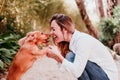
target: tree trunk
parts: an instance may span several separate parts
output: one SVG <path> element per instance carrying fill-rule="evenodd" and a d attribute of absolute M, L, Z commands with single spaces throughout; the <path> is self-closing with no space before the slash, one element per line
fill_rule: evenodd
<path fill-rule="evenodd" d="M 107 0 L 108 8 L 107 9 L 107 13 L 108 17 L 110 17 L 114 14 L 113 13 L 112 11 L 115 6 L 118 5 L 118 0 Z"/>
<path fill-rule="evenodd" d="M 120 0 L 117 0 L 117 4 L 120 4 Z"/>
<path fill-rule="evenodd" d="M 2 11 L 3 7 L 5 3 L 5 0 L 3 0 L 2 3 L 2 4 L 0 8 L 0 14 Z"/>
<path fill-rule="evenodd" d="M 97 0 L 98 4 L 99 14 L 100 12 L 100 17 L 105 17 L 104 11 L 103 4 L 102 0 Z"/>
<path fill-rule="evenodd" d="M 80 13 L 82 17 L 82 18 L 84 21 L 86 25 L 87 30 L 88 28 L 88 33 L 94 37 L 98 39 L 98 33 L 97 29 L 93 26 L 91 21 L 90 20 L 85 8 L 84 1 L 85 0 L 76 0 L 77 5 Z"/>

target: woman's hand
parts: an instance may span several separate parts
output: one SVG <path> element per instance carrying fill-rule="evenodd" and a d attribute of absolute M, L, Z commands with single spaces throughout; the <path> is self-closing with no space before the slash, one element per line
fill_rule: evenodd
<path fill-rule="evenodd" d="M 56 55 L 60 55 L 61 53 L 57 46 L 54 45 L 54 46 L 49 45 L 48 47 L 50 52 L 56 54 Z"/>
<path fill-rule="evenodd" d="M 47 56 L 53 58 L 59 62 L 62 63 L 62 62 L 64 58 L 61 54 L 61 53 L 57 46 L 50 46 L 50 44 L 47 48 Z"/>

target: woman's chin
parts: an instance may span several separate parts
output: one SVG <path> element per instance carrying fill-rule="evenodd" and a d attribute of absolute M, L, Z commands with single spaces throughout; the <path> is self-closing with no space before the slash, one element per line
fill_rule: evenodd
<path fill-rule="evenodd" d="M 54 39 L 53 39 L 55 43 L 60 43 L 62 41 L 56 38 Z"/>
<path fill-rule="evenodd" d="M 59 43 L 61 41 L 55 40 L 54 41 L 55 43 Z"/>

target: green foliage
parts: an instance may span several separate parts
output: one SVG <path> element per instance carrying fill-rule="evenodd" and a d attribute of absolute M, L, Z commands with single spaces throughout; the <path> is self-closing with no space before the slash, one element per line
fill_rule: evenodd
<path fill-rule="evenodd" d="M 64 1 L 58 0 L 6 0 L 6 1 L 3 8 L 1 15 L 6 17 L 6 19 L 9 19 L 9 17 L 12 18 L 14 18 L 14 22 L 13 24 L 16 29 L 23 33 L 30 32 L 28 31 L 35 30 L 42 30 L 46 31 L 44 29 L 48 28 L 49 22 L 48 24 L 49 20 L 49 19 L 54 13 L 59 12 L 64 12 L 64 7 L 63 9 L 62 2 Z"/>
<path fill-rule="evenodd" d="M 100 40 L 101 41 L 106 45 L 110 47 L 109 45 L 109 41 L 113 40 L 116 36 L 117 33 L 120 32 L 120 5 L 118 6 L 116 6 L 113 10 L 113 16 L 110 18 L 104 18 L 100 23 L 100 27 L 101 31 Z"/>
<path fill-rule="evenodd" d="M 101 33 L 102 31 L 101 35 L 102 34 L 101 38 L 104 39 L 104 37 L 106 41 L 107 39 L 107 41 L 115 37 L 117 27 L 116 29 L 116 27 L 112 21 L 112 19 L 106 18 L 108 19 L 103 19 L 105 20 L 101 21 L 100 27 L 101 25 Z"/>
<path fill-rule="evenodd" d="M 3 69 L 9 66 L 14 56 L 19 48 L 19 44 L 18 46 L 17 42 L 20 37 L 20 35 L 16 34 L 3 34 L 1 35 L 0 36 L 0 69 Z"/>
<path fill-rule="evenodd" d="M 0 68 L 3 69 L 4 65 L 2 61 L 0 59 Z"/>
<path fill-rule="evenodd" d="M 16 19 L 8 16 L 4 17 L 6 16 L 2 16 L 0 14 L 0 17 L 2 17 L 2 18 L 0 22 L 0 34 L 7 33 L 21 33 L 16 29 L 17 28 L 12 26 L 15 26 L 14 21 Z"/>
<path fill-rule="evenodd" d="M 115 7 L 113 11 L 113 22 L 116 26 L 117 28 L 116 32 L 120 32 L 120 5 L 119 5 Z"/>
<path fill-rule="evenodd" d="M 5 16 L 1 16 L 0 27 L 0 70 L 3 70 L 9 66 L 13 58 L 16 53 L 17 49 L 18 51 L 19 45 L 17 43 L 18 40 L 21 36 L 22 35 L 18 32 L 20 31 L 18 31 L 13 27 L 14 25 L 13 26 L 14 20 L 14 18 L 9 17 L 7 20 Z"/>

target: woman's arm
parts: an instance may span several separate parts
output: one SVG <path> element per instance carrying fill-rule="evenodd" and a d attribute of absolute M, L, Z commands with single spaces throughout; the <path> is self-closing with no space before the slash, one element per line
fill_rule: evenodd
<path fill-rule="evenodd" d="M 87 50 L 78 45 L 82 45 L 78 43 L 77 42 L 76 46 L 73 46 L 77 48 L 76 49 L 74 52 L 75 54 L 75 58 L 73 63 L 68 61 L 69 60 L 67 60 L 60 54 L 59 50 L 58 50 L 51 46 L 52 47 L 48 47 L 48 52 L 47 50 L 48 54 L 47 52 L 48 57 L 54 58 L 54 59 L 60 63 L 61 63 L 61 67 L 62 67 L 67 70 L 71 72 L 76 78 L 80 77 L 80 76 L 84 70 L 89 56 L 89 53 L 85 52 Z"/>
<path fill-rule="evenodd" d="M 65 59 L 64 58 L 61 54 L 58 48 L 56 47 L 58 46 L 48 46 L 47 51 L 47 56 L 52 58 L 59 62 L 59 63 L 63 63 L 61 62 Z"/>

